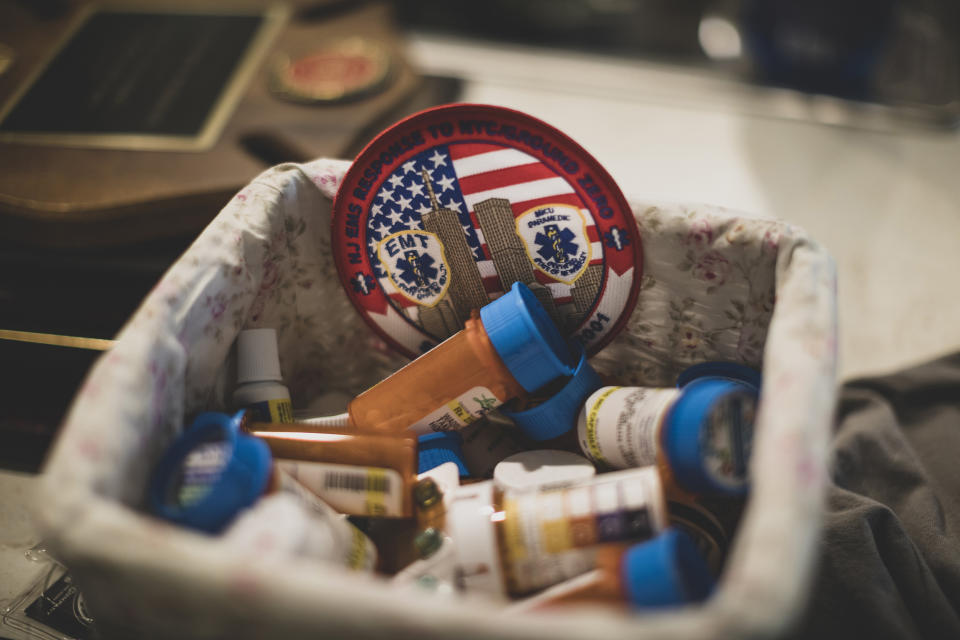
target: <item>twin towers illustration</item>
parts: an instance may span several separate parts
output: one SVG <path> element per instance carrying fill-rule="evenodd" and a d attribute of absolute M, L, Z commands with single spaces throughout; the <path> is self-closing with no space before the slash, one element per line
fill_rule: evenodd
<path fill-rule="evenodd" d="M 518 235 L 512 208 L 509 199 L 493 197 L 477 203 L 474 210 L 503 288 L 508 291 L 514 282 L 522 282 L 528 287 L 560 329 L 573 330 L 590 308 L 601 286 L 603 275 L 603 265 L 588 265 L 570 290 L 571 301 L 557 305 L 548 288 L 536 281 L 533 266 L 525 248 L 523 239 Z M 431 209 L 421 217 L 423 229 L 436 235 L 442 244 L 450 273 L 450 285 L 442 297 L 433 307 L 419 307 L 419 324 L 427 333 L 440 338 L 448 336 L 462 329 L 472 310 L 486 305 L 491 299 L 485 288 L 472 250 L 468 245 L 457 211 L 440 206 L 427 170 L 422 168 L 422 176 L 430 197 Z"/>

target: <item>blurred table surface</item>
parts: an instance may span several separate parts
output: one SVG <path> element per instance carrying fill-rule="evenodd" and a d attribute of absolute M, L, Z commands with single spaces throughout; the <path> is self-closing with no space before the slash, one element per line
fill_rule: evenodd
<path fill-rule="evenodd" d="M 833 253 L 839 274 L 840 372 L 842 378 L 893 370 L 960 348 L 960 301 L 954 281 L 960 270 L 960 182 L 955 175 L 960 153 L 959 132 L 879 119 L 869 109 L 850 111 L 832 102 L 784 91 L 749 88 L 698 71 L 624 59 L 411 33 L 406 40 L 411 61 L 423 73 L 463 79 L 460 101 L 501 105 L 525 111 L 563 130 L 593 154 L 608 169 L 629 198 L 708 203 L 779 218 L 803 227 Z M 34 579 L 21 558 L 23 546 L 32 542 L 29 527 L 23 524 L 32 484 L 30 477 L 7 470 L 0 477 L 0 566 L 1 600 Z M 159 246 L 152 268 L 121 254 L 100 267 L 111 278 L 132 279 L 118 294 L 123 300 L 98 330 L 102 335 L 116 329 L 164 268 L 187 244 Z M 77 379 L 96 353 L 76 356 Z"/>

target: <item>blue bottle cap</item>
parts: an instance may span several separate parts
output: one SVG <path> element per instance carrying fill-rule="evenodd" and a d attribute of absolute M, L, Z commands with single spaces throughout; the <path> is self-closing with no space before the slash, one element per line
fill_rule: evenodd
<path fill-rule="evenodd" d="M 528 392 L 533 392 L 557 377 L 573 375 L 573 356 L 558 329 L 529 288 L 521 282 L 515 282 L 509 292 L 481 308 L 480 314 L 483 327 L 498 354 L 519 384 Z"/>
<path fill-rule="evenodd" d="M 182 434 L 166 452 L 154 471 L 149 491 L 151 506 L 155 514 L 164 519 L 202 531 L 215 534 L 228 524 L 238 512 L 254 503 L 265 492 L 271 473 L 271 457 L 269 448 L 261 439 L 239 432 L 244 411 L 231 416 L 222 413 L 208 412 L 199 414 L 190 428 Z"/>
<path fill-rule="evenodd" d="M 454 430 L 423 435 L 418 438 L 418 473 L 423 473 L 449 461 L 457 464 L 461 477 L 471 475 L 463 460 L 462 444 L 463 440 L 462 435 Z"/>
<path fill-rule="evenodd" d="M 564 434 L 576 427 L 578 414 L 588 396 L 603 386 L 603 382 L 587 361 L 586 354 L 582 346 L 578 346 L 580 357 L 578 365 L 574 374 L 557 393 L 542 403 L 528 410 L 513 412 L 501 407 L 501 413 L 512 419 L 521 430 L 530 438 L 537 441 L 549 440 Z"/>
<path fill-rule="evenodd" d="M 678 486 L 692 492 L 737 495 L 745 494 L 748 484 L 748 465 L 752 443 L 753 417 L 758 391 L 748 383 L 706 376 L 688 383 L 667 414 L 664 429 L 666 455 Z"/>
<path fill-rule="evenodd" d="M 624 555 L 621 565 L 621 576 L 626 596 L 632 605 L 639 608 L 666 607 L 702 601 L 710 595 L 714 586 L 714 581 L 705 560 L 688 534 L 678 529 L 670 528 L 651 540 L 632 546 Z"/>
<path fill-rule="evenodd" d="M 677 387 L 682 388 L 694 380 L 705 377 L 712 377 L 738 381 L 751 385 L 754 389 L 759 390 L 762 382 L 762 376 L 760 372 L 748 366 L 732 362 L 717 361 L 700 363 L 689 367 L 680 373 L 677 380 Z"/>

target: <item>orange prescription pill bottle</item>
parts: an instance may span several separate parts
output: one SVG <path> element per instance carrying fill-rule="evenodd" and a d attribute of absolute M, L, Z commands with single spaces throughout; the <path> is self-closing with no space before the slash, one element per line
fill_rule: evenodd
<path fill-rule="evenodd" d="M 703 557 L 690 537 L 680 529 L 669 528 L 652 539 L 634 545 L 620 544 L 604 545 L 596 549 L 596 569 L 587 574 L 558 584 L 523 601 L 511 608 L 512 613 L 579 603 L 606 603 L 625 608 L 646 609 L 678 606 L 704 600 L 713 590 L 714 580 Z"/>
<path fill-rule="evenodd" d="M 446 510 L 443 492 L 437 483 L 432 478 L 426 477 L 421 479 L 416 483 L 413 493 L 415 502 L 417 523 L 418 530 L 423 531 L 429 529 L 443 530 L 445 524 Z"/>
<path fill-rule="evenodd" d="M 531 291 L 518 281 L 510 291 L 473 313 L 463 329 L 373 387 L 356 397 L 347 407 L 351 424 L 362 430 L 393 432 L 410 429 L 418 434 L 463 428 L 510 399 L 536 390 L 559 377 L 572 375 L 576 364 L 567 345 L 559 331 Z"/>
<path fill-rule="evenodd" d="M 417 438 L 412 434 L 391 434 L 363 433 L 348 429 L 325 428 L 320 430 L 313 426 L 294 423 L 252 424 L 247 431 L 267 443 L 277 467 L 312 491 L 342 514 L 387 517 L 413 517 L 413 488 L 417 481 L 418 461 Z"/>
<path fill-rule="evenodd" d="M 454 542 L 462 585 L 466 589 L 501 595 L 522 596 L 594 569 L 597 544 L 650 539 L 667 526 L 667 516 L 660 478 L 655 468 L 648 467 L 604 474 L 560 489 L 543 491 L 531 490 L 499 490 L 492 481 L 468 485 L 458 490 L 447 512 L 447 530 Z"/>

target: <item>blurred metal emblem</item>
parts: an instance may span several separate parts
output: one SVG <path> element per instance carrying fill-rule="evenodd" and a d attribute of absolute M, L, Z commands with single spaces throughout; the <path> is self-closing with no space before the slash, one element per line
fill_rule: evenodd
<path fill-rule="evenodd" d="M 354 37 L 336 41 L 295 60 L 284 54 L 278 58 L 272 69 L 271 88 L 283 98 L 297 102 L 324 103 L 351 99 L 374 92 L 384 87 L 389 79 L 392 66 L 392 57 L 386 48 L 369 39 Z"/>

